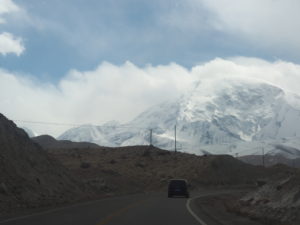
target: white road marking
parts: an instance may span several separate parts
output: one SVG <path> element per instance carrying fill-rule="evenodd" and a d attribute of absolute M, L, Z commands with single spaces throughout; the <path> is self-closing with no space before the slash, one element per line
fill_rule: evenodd
<path fill-rule="evenodd" d="M 120 216 L 131 209 L 136 207 L 140 205 L 141 205 L 141 203 L 147 200 L 142 200 L 142 201 L 138 201 L 131 204 L 114 212 L 106 217 L 107 218 L 102 219 L 99 223 L 96 224 L 99 225 L 104 225 L 108 223 L 115 218 Z"/>
<path fill-rule="evenodd" d="M 196 197 L 195 197 L 191 199 L 188 199 L 187 204 L 186 202 L 186 207 L 190 214 L 202 225 L 207 225 L 207 223 L 206 223 L 200 218 L 198 218 L 200 217 L 195 214 L 197 213 L 194 213 L 190 206 L 191 201 L 192 201 L 197 198 L 200 196 Z"/>

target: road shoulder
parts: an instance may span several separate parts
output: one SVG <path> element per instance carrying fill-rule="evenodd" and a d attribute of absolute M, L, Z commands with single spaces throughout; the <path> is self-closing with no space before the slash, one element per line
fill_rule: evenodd
<path fill-rule="evenodd" d="M 204 225 L 262 225 L 258 221 L 254 221 L 246 217 L 241 216 L 236 214 L 230 210 L 231 206 L 242 196 L 246 193 L 243 191 L 239 191 L 236 190 L 232 191 L 228 191 L 220 192 L 216 191 L 215 193 L 205 193 L 199 194 L 192 198 L 187 201 L 186 207 L 192 216 L 197 220 L 199 224 Z"/>

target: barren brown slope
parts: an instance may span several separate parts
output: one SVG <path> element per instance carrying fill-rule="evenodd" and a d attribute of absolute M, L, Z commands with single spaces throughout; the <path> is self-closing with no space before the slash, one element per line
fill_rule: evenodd
<path fill-rule="evenodd" d="M 300 158 L 290 159 L 287 158 L 281 155 L 265 155 L 264 158 L 264 162 L 265 166 L 269 167 L 278 164 L 284 164 L 291 167 L 300 168 Z M 237 159 L 239 159 L 244 162 L 255 165 L 262 165 L 263 163 L 263 159 L 262 155 L 250 155 L 246 156 L 242 156 Z"/>
<path fill-rule="evenodd" d="M 72 177 L 69 171 L 65 168 L 55 159 L 51 157 L 39 146 L 30 140 L 27 134 L 21 129 L 17 128 L 15 124 L 0 114 L 0 201 L 1 214 L 10 211 L 14 211 L 18 208 L 38 207 L 39 206 L 74 201 L 78 198 L 83 198 L 84 186 L 74 179 Z"/>
<path fill-rule="evenodd" d="M 170 178 L 184 178 L 191 182 L 192 188 L 197 188 L 203 185 L 211 185 L 215 186 L 230 185 L 242 185 L 255 184 L 258 179 L 265 177 L 269 174 L 269 170 L 244 163 L 230 156 L 220 155 L 222 156 L 198 156 L 190 154 L 177 152 L 177 153 L 159 149 L 152 146 L 133 146 L 129 147 L 114 148 L 84 149 L 52 149 L 47 151 L 60 161 L 82 180 L 108 192 L 131 192 L 153 190 L 165 189 Z"/>

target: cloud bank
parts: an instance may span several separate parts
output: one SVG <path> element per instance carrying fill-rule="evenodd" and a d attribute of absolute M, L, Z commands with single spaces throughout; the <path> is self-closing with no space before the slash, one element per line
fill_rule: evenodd
<path fill-rule="evenodd" d="M 280 87 L 288 91 L 300 94 L 299 86 L 300 80 L 300 65 L 282 61 L 270 62 L 259 59 L 238 57 L 240 58 L 223 59 L 219 58 L 196 66 L 189 70 L 179 65 L 173 63 L 168 65 L 139 67 L 129 62 L 119 66 L 104 62 L 92 71 L 84 71 L 72 70 L 56 84 L 42 83 L 30 77 L 3 70 L 0 70 L 0 111 L 11 119 L 78 124 L 90 123 L 99 125 L 107 121 L 116 120 L 123 122 L 129 121 L 147 108 L 164 101 L 176 98 L 187 91 L 195 81 L 209 82 L 227 78 L 250 79 L 258 79 Z M 56 136 L 71 127 L 61 126 L 54 126 L 39 124 L 27 124 L 18 122 L 19 125 L 29 127 L 39 134 L 47 133 Z"/>

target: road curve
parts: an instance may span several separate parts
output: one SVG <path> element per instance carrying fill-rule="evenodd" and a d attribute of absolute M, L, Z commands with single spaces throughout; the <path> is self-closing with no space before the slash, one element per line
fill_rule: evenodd
<path fill-rule="evenodd" d="M 80 204 L 69 207 L 62 208 L 27 216 L 0 221 L 0 225 L 142 225 L 165 225 L 169 224 L 176 225 L 199 225 L 199 223 L 186 208 L 187 198 L 167 198 L 165 193 L 156 193 L 154 194 L 143 194 L 131 195 L 120 197 L 116 197 Z"/>

